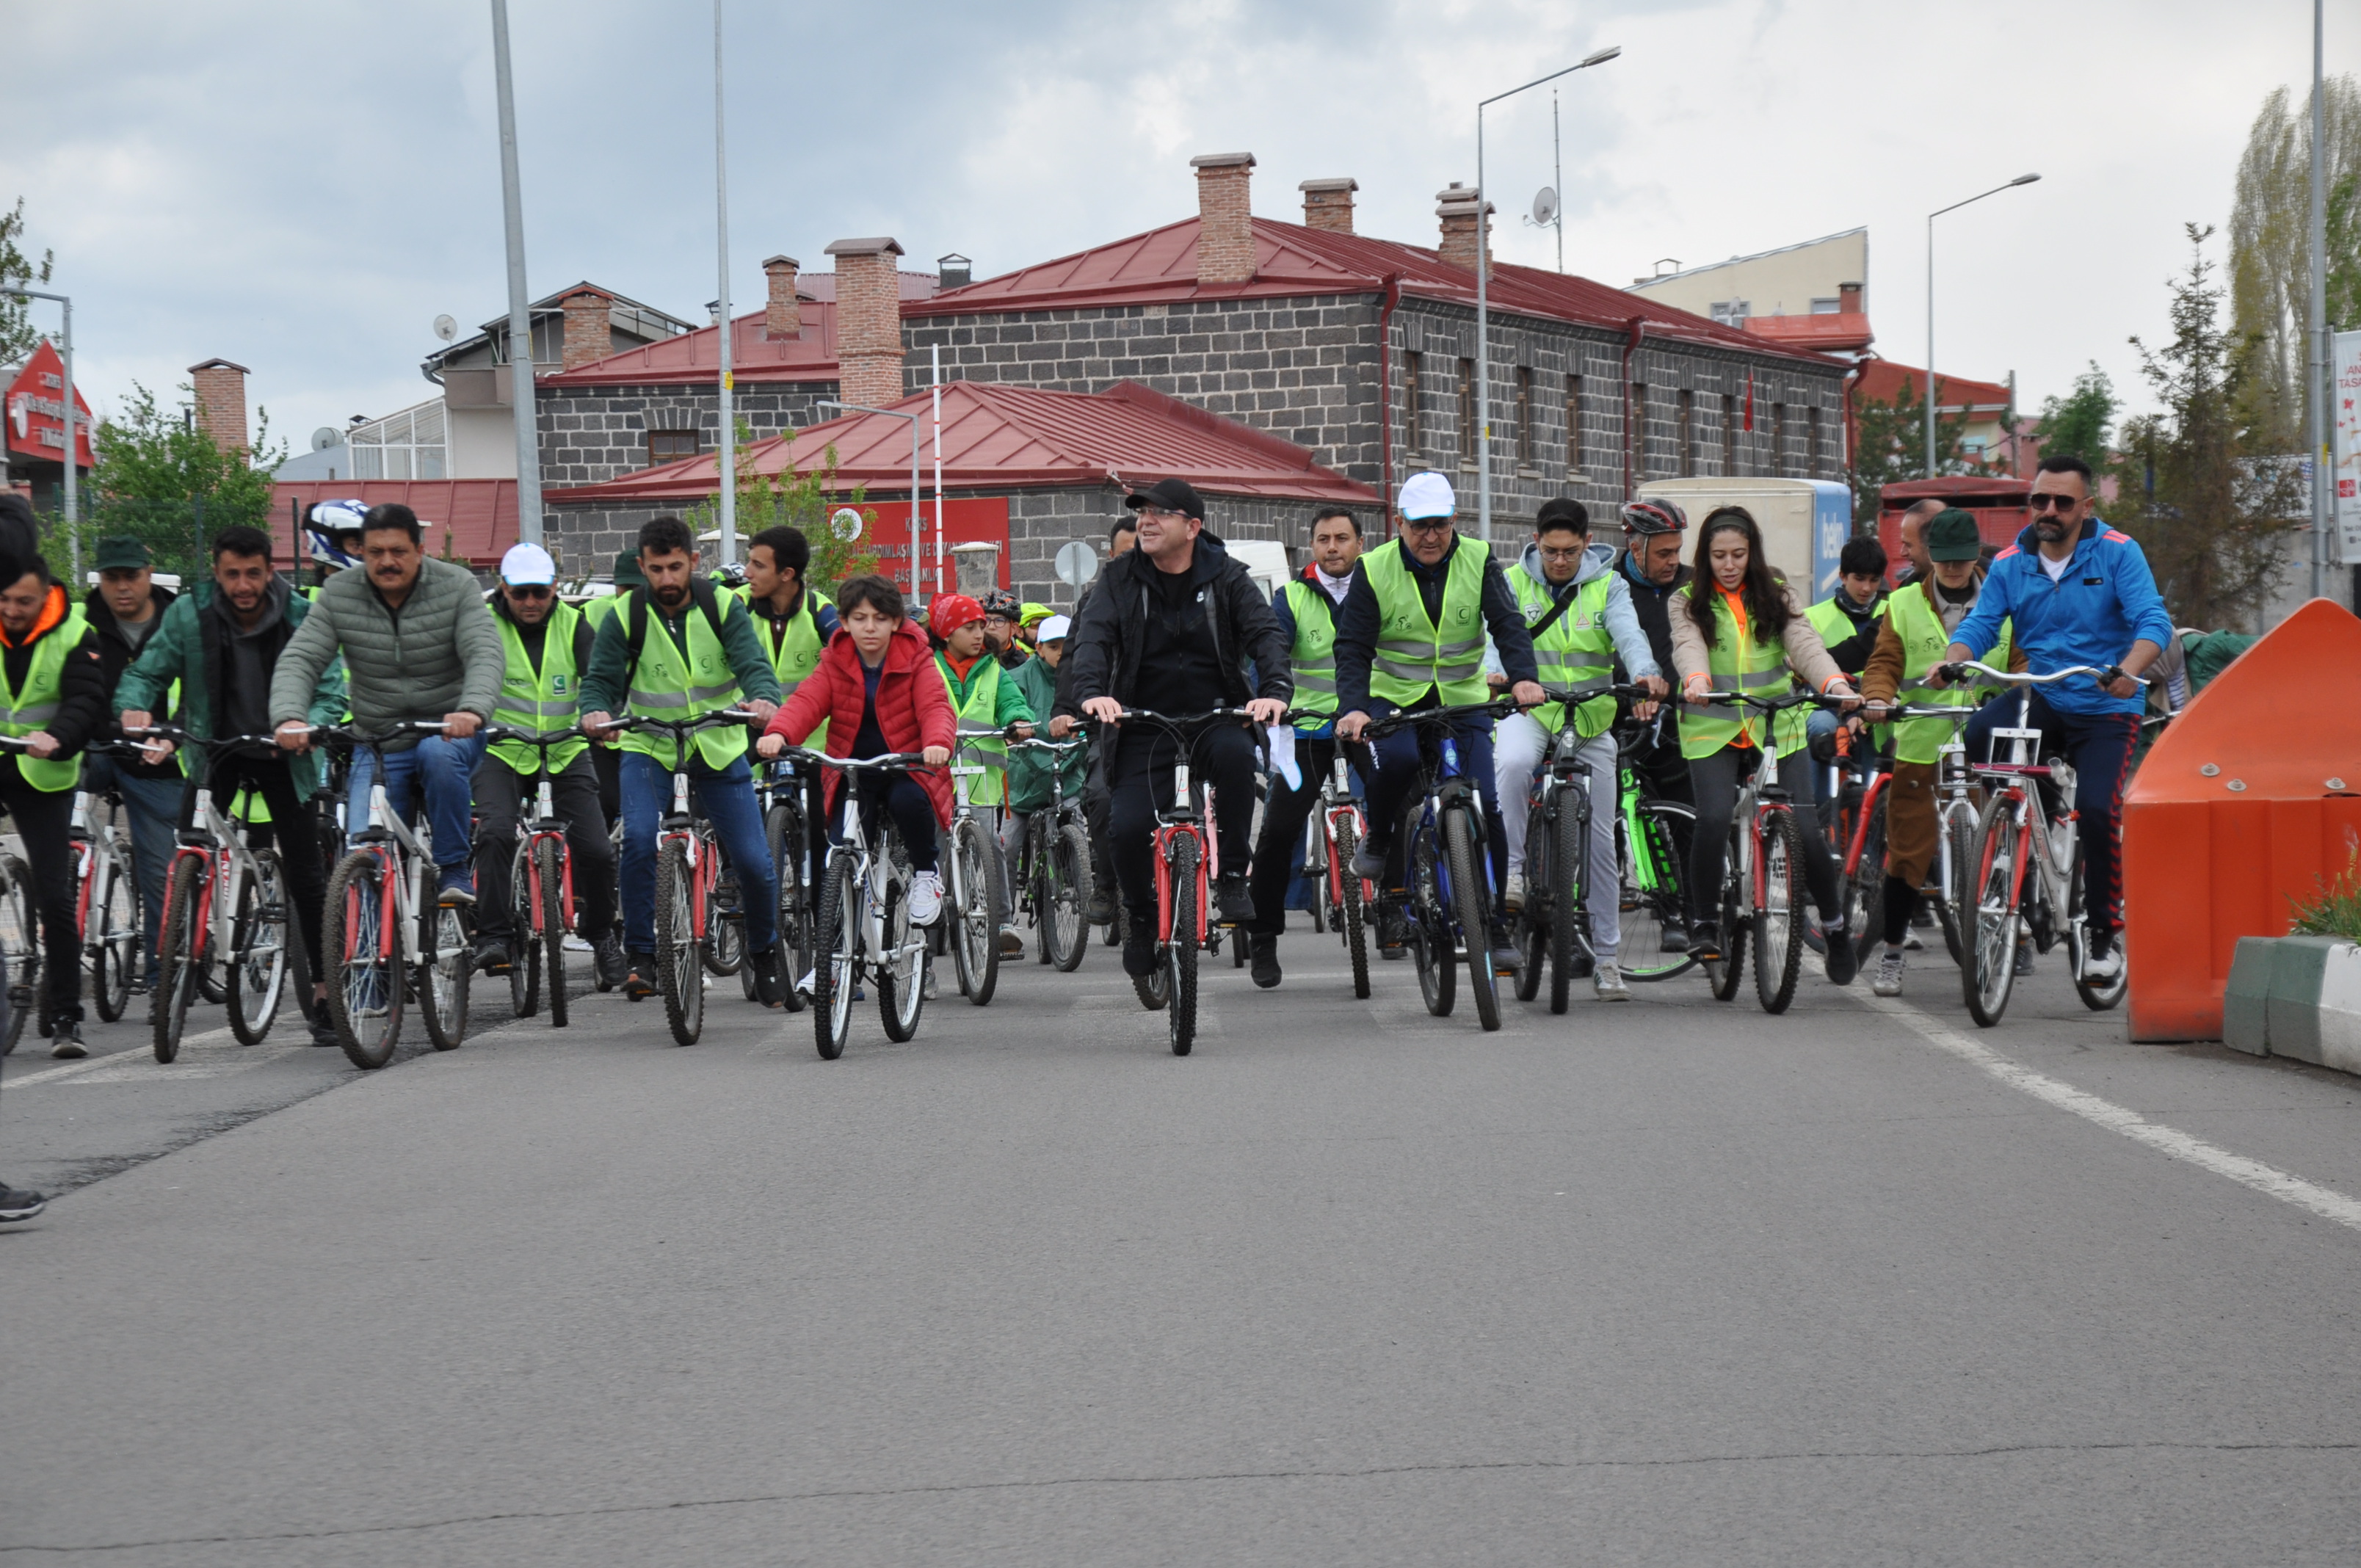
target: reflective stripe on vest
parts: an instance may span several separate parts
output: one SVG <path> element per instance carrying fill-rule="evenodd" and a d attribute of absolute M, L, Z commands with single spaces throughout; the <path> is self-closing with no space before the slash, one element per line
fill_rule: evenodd
<path fill-rule="evenodd" d="M 1821 638 L 1824 645 L 1832 651 L 1836 643 L 1851 639 L 1858 631 L 1851 620 L 1832 596 L 1810 607 L 1806 613 L 1806 618 Z M 1871 743 L 1882 752 L 1893 730 L 1891 725 L 1876 725 L 1870 728 Z M 1891 596 L 1883 596 L 1872 605 L 1871 619 L 1874 618 L 1881 607 L 1891 603 Z M 1803 683 L 1798 679 L 1795 684 L 1797 689 L 1802 689 Z M 1857 687 L 1860 682 L 1855 678 L 1853 683 Z"/>
<path fill-rule="evenodd" d="M 1400 707 L 1417 702 L 1432 688 L 1444 706 L 1481 702 L 1489 695 L 1482 667 L 1486 634 L 1482 616 L 1482 581 L 1490 553 L 1484 543 L 1460 535 L 1450 558 L 1441 604 L 1440 626 L 1428 617 L 1418 585 L 1406 564 L 1400 540 L 1390 541 L 1365 557 L 1365 569 L 1380 610 L 1380 630 L 1373 652 L 1369 686 L 1371 696 Z"/>
<path fill-rule="evenodd" d="M 1295 691 L 1293 706 L 1302 711 L 1333 715 L 1338 707 L 1334 647 L 1334 605 L 1321 587 L 1300 577 L 1287 583 L 1284 589 L 1295 624 L 1295 637 L 1290 655 Z"/>
<path fill-rule="evenodd" d="M 1996 684 L 1963 687 L 1934 688 L 1927 685 L 1927 677 L 1942 659 L 1952 639 L 1930 601 L 1926 585 L 1916 585 L 1890 598 L 1887 610 L 1904 654 L 1904 675 L 1896 695 L 1915 707 L 1972 707 L 1982 692 L 2000 689 Z M 1933 764 L 1956 726 L 1945 718 L 1903 719 L 1894 725 L 1896 761 Z M 1984 662 L 2005 669 L 2009 656 L 2011 626 L 2004 620 L 1997 646 Z"/>
<path fill-rule="evenodd" d="M 684 608 L 682 621 L 686 632 L 686 649 L 683 651 L 652 604 L 646 607 L 645 634 L 637 667 L 629 673 L 628 712 L 639 716 L 680 721 L 735 705 L 741 692 L 719 636 L 693 598 Z M 697 735 L 697 751 L 711 769 L 725 769 L 746 752 L 749 734 L 742 726 L 725 726 L 703 730 Z M 634 729 L 626 732 L 620 743 L 623 750 L 643 752 L 671 769 L 676 757 L 670 737 Z"/>
<path fill-rule="evenodd" d="M 971 779 L 968 798 L 974 805 L 998 805 L 1005 798 L 1007 750 L 1002 726 L 995 721 L 1003 671 L 996 658 L 987 652 L 972 665 L 965 696 L 961 696 L 959 683 L 945 656 L 938 652 L 935 663 L 955 712 L 962 762 L 982 766 L 987 771 Z"/>
<path fill-rule="evenodd" d="M 81 642 L 89 627 L 84 609 L 73 605 L 65 619 L 35 644 L 21 689 L 7 686 L 4 664 L 0 666 L 0 735 L 18 738 L 40 731 L 55 720 L 61 705 L 61 674 L 67 654 Z M 52 793 L 74 788 L 79 780 L 81 766 L 79 756 L 39 760 L 20 752 L 15 756 L 20 777 L 34 789 Z"/>
<path fill-rule="evenodd" d="M 583 612 L 561 600 L 555 604 L 545 623 L 540 667 L 536 670 L 524 647 L 520 628 L 505 615 L 495 614 L 494 620 L 501 635 L 505 657 L 503 681 L 491 719 L 495 725 L 536 733 L 575 727 L 579 719 L 579 677 L 575 660 L 575 635 Z M 536 775 L 542 768 L 542 751 L 521 741 L 493 741 L 489 752 L 521 775 Z M 574 740 L 548 748 L 546 754 L 551 773 L 562 771 L 587 749 L 587 740 Z"/>
<path fill-rule="evenodd" d="M 1752 617 L 1741 630 L 1724 596 L 1708 583 L 1694 581 L 1686 594 L 1711 593 L 1717 636 L 1708 652 L 1708 678 L 1712 689 L 1771 696 L 1790 686 L 1784 643 L 1775 640 L 1765 645 L 1754 641 Z M 1763 713 L 1719 703 L 1682 708 L 1680 733 L 1683 755 L 1690 760 L 1710 755 L 1743 737 L 1750 745 L 1760 747 L 1765 737 Z M 1802 747 L 1807 709 L 1800 707 L 1780 713 L 1777 743 L 1784 753 Z M 1688 614 L 1686 603 L 1673 606 L 1674 614 Z"/>
<path fill-rule="evenodd" d="M 1602 573 L 1576 588 L 1575 601 L 1534 642 L 1539 682 L 1548 687 L 1576 686 L 1612 677 L 1614 647 L 1604 617 L 1611 588 L 1612 576 Z M 1548 615 L 1557 602 L 1553 587 L 1526 572 L 1521 561 L 1505 573 L 1529 630 Z M 1617 704 L 1611 696 L 1583 702 L 1575 713 L 1576 732 L 1586 740 L 1604 732 L 1612 723 Z M 1564 723 L 1564 705 L 1554 701 L 1531 712 L 1545 731 L 1554 734 Z"/>

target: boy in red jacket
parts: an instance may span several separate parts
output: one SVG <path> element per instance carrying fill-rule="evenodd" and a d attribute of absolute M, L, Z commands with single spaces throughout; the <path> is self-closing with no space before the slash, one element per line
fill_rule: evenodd
<path fill-rule="evenodd" d="M 890 814 L 915 871 L 909 905 L 913 923 L 931 926 L 941 909 L 941 884 L 937 869 L 938 828 L 951 821 L 954 796 L 946 766 L 956 734 L 955 718 L 924 631 L 906 619 L 902 593 L 883 576 L 864 576 L 846 580 L 835 598 L 841 629 L 824 649 L 818 665 L 775 714 L 756 743 L 757 754 L 769 761 L 828 721 L 827 754 L 860 759 L 918 751 L 931 771 L 921 774 L 867 773 L 856 780 L 864 812 Z M 823 786 L 831 835 L 840 835 L 842 773 L 831 770 Z"/>

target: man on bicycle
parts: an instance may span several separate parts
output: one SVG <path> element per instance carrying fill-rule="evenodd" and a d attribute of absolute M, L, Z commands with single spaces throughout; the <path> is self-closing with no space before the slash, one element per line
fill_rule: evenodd
<path fill-rule="evenodd" d="M 179 725 L 193 739 L 268 733 L 277 672 L 286 648 L 317 607 L 272 571 L 270 535 L 242 524 L 224 530 L 212 541 L 213 578 L 178 598 L 117 684 L 113 702 L 123 729 L 149 728 L 177 685 Z M 183 763 L 190 775 L 177 815 L 181 827 L 192 821 L 194 790 L 207 788 L 213 811 L 225 817 L 239 793 L 251 790 L 269 814 L 269 823 L 249 828 L 248 842 L 258 848 L 275 840 L 315 984 L 314 1000 L 324 996 L 325 978 L 319 949 L 325 878 L 313 799 L 323 782 L 319 758 L 265 748 L 232 752 L 192 751 Z M 346 710 L 347 693 L 344 666 L 331 658 L 313 677 L 303 712 L 312 723 L 335 723 Z M 339 1044 L 324 1005 L 312 1009 L 311 1037 L 316 1047 Z M 158 740 L 147 745 L 146 761 L 159 766 L 173 756 L 174 742 Z"/>
<path fill-rule="evenodd" d="M 1291 788 L 1273 772 L 1254 858 L 1251 890 L 1257 916 L 1248 927 L 1252 979 L 1259 988 L 1275 988 L 1283 979 L 1275 947 L 1285 927 L 1287 887 L 1301 859 L 1305 826 L 1334 771 L 1337 693 L 1334 652 L 1337 608 L 1352 584 L 1363 547 L 1359 521 L 1348 508 L 1330 504 L 1316 510 L 1312 526 L 1312 562 L 1273 596 L 1272 609 L 1290 645 L 1297 712 L 1322 715 L 1315 724 L 1298 724 L 1294 744 L 1301 784 Z M 1352 747 L 1356 769 L 1365 762 L 1362 747 Z"/>
<path fill-rule="evenodd" d="M 1100 926 L 1111 925 L 1115 916 L 1115 875 L 1107 852 L 1108 785 L 1106 780 L 1107 757 L 1104 749 L 1093 745 L 1082 800 L 1093 861 L 1093 889 L 1087 916 L 1090 924 Z M 1108 565 L 1137 548 L 1138 522 L 1136 514 L 1126 511 L 1109 523 L 1106 559 Z M 1068 660 L 1060 667 L 1053 717 L 1071 724 L 1082 720 L 1081 708 L 1071 691 L 1071 660 Z M 1104 570 L 1078 588 L 1076 604 L 1069 618 L 1070 628 L 1079 624 L 1093 596 L 1104 576 Z M 1053 729 L 1052 739 L 1063 738 Z"/>
<path fill-rule="evenodd" d="M 985 771 L 971 777 L 967 799 L 987 823 L 997 814 L 994 835 L 1004 862 L 1000 907 L 993 910 L 1002 957 L 1014 957 L 1022 951 L 1022 942 L 1013 925 L 1013 883 L 1022 827 L 1021 817 L 1004 810 L 1009 759 L 1005 733 L 1013 728 L 1017 739 L 1030 738 L 1034 715 L 1024 686 L 993 649 L 986 613 L 979 600 L 961 593 L 939 594 L 928 608 L 928 625 L 938 670 L 957 718 L 961 765 L 979 765 Z"/>
<path fill-rule="evenodd" d="M 1395 712 L 1485 702 L 1491 695 L 1483 669 L 1488 630 L 1517 701 L 1528 708 L 1544 704 L 1532 643 L 1515 595 L 1489 545 L 1455 531 L 1455 495 L 1443 475 L 1423 471 L 1404 480 L 1398 501 L 1400 534 L 1366 556 L 1338 611 L 1336 648 L 1340 739 L 1357 741 L 1372 718 Z M 1405 728 L 1373 744 L 1376 770 L 1368 790 L 1368 834 L 1351 868 L 1352 873 L 1392 888 L 1403 879 L 1388 872 L 1402 815 L 1420 777 L 1420 736 Z M 1495 782 L 1492 723 L 1480 718 L 1455 727 L 1461 773 L 1477 781 L 1484 809 L 1494 886 L 1505 883 L 1507 850 Z M 1513 970 L 1521 962 L 1497 905 L 1490 939 L 1497 966 Z"/>
<path fill-rule="evenodd" d="M 136 980 L 143 984 L 154 979 L 165 882 L 175 841 L 175 823 L 185 782 L 178 765 L 155 765 L 124 756 L 85 754 L 82 787 L 96 792 L 118 790 L 126 808 L 144 937 L 145 967 Z M 84 599 L 84 611 L 96 636 L 107 694 L 107 738 L 115 739 L 113 697 L 124 672 L 136 660 L 179 595 L 155 585 L 148 546 L 136 536 L 100 539 L 95 553 L 100 583 Z"/>
<path fill-rule="evenodd" d="M 1540 681 L 1546 686 L 1574 686 L 1609 681 L 1619 660 L 1633 682 L 1660 696 L 1668 689 L 1633 609 L 1612 546 L 1590 544 L 1588 512 L 1580 501 L 1565 497 L 1543 503 L 1536 518 L 1535 541 L 1506 575 L 1531 636 Z M 1630 991 L 1619 970 L 1620 889 L 1615 846 L 1619 788 L 1619 747 L 1612 730 L 1618 702 L 1609 695 L 1579 705 L 1572 717 L 1582 743 L 1576 759 L 1588 768 L 1587 905 L 1595 994 L 1602 1001 L 1628 1000 Z M 1494 740 L 1499 810 L 1508 846 L 1503 906 L 1513 912 L 1524 899 L 1530 783 L 1565 721 L 1564 704 L 1553 702 L 1501 720 Z M 1643 702 L 1637 717 L 1653 718 L 1655 705 Z M 1553 918 L 1574 918 L 1573 910 L 1557 910 Z"/>
<path fill-rule="evenodd" d="M 2175 630 L 2139 545 L 2127 535 L 2105 526 L 2092 511 L 2092 470 L 2080 457 L 2058 454 L 2041 459 L 2028 498 L 2033 524 L 1995 558 L 1974 607 L 1944 652 L 1949 663 L 1978 659 L 1999 643 L 2005 621 L 2035 675 L 2084 664 L 2103 671 L 2095 682 L 2071 681 L 2025 692 L 2020 700 L 1990 703 L 1966 728 L 1970 757 L 1988 757 L 1994 726 L 2037 728 L 2043 731 L 2042 755 L 2061 751 L 2075 771 L 2091 937 L 2082 978 L 2098 984 L 2112 982 L 2121 972 L 2121 798 L 2139 729 L 2143 696 L 2136 678 L 2160 656 Z"/>
<path fill-rule="evenodd" d="M 1150 860 L 1158 808 L 1172 800 L 1172 767 L 1185 759 L 1213 788 L 1219 865 L 1218 923 L 1238 925 L 1252 921 L 1256 910 L 1248 889 L 1249 832 L 1255 802 L 1253 739 L 1243 729 L 1224 723 L 1186 740 L 1151 723 L 1113 729 L 1126 708 L 1142 707 L 1174 717 L 1243 706 L 1259 724 L 1279 721 L 1293 693 L 1287 642 L 1256 582 L 1218 537 L 1204 531 L 1204 503 L 1186 481 L 1169 477 L 1126 500 L 1139 520 L 1137 549 L 1108 563 L 1070 636 L 1071 694 L 1083 713 L 1110 728 L 1108 845 L 1128 919 L 1123 959 L 1127 974 L 1142 979 L 1156 972 L 1157 915 Z M 1251 662 L 1257 684 L 1249 688 L 1245 672 Z"/>
<path fill-rule="evenodd" d="M 838 608 L 806 581 L 810 556 L 809 543 L 801 531 L 787 525 L 775 525 L 759 532 L 748 542 L 744 586 L 740 591 L 776 678 L 783 704 L 818 665 L 822 652 L 840 625 Z M 826 851 L 820 776 L 815 772 L 805 779 L 804 818 L 810 833 L 806 848 L 809 866 L 819 866 Z M 825 722 L 810 740 L 815 749 L 825 747 Z M 817 896 L 816 878 L 806 877 L 807 893 Z M 624 579 L 618 565 L 618 592 Z M 635 557 L 631 571 L 638 576 Z"/>
<path fill-rule="evenodd" d="M 566 828 L 579 933 L 592 943 L 598 989 L 610 990 L 625 981 L 627 965 L 613 929 L 614 859 L 588 740 L 576 739 L 543 749 L 516 740 L 494 740 L 476 766 L 472 781 L 478 818 L 477 873 L 481 895 L 477 918 L 477 962 L 486 973 L 504 973 L 517 956 L 511 882 L 520 814 L 545 764 L 551 778 L 553 804 Z M 528 543 L 512 546 L 503 556 L 492 613 L 505 652 L 503 683 L 493 718 L 494 726 L 533 734 L 575 729 L 578 722 L 582 671 L 588 666 L 596 634 L 580 610 L 555 597 L 555 562 L 543 546 Z"/>
<path fill-rule="evenodd" d="M 639 566 L 647 587 L 633 590 L 598 630 L 582 702 L 584 729 L 594 736 L 603 733 L 616 712 L 677 722 L 739 706 L 766 721 L 777 708 L 778 681 L 743 604 L 698 573 L 696 541 L 680 518 L 653 518 L 640 532 Z M 674 766 L 680 762 L 737 877 L 748 960 L 753 967 L 759 1003 L 783 1006 L 787 993 L 776 947 L 776 881 L 747 761 L 748 731 L 735 725 L 697 732 L 684 761 L 669 734 L 632 729 L 621 739 L 622 850 L 620 882 L 629 969 L 624 992 L 635 1002 L 655 993 L 653 865 L 660 819 L 670 807 Z"/>
<path fill-rule="evenodd" d="M 1675 596 L 1691 581 L 1691 568 L 1681 560 L 1687 523 L 1682 509 L 1670 500 L 1652 499 L 1631 502 L 1620 510 L 1625 547 L 1618 568 L 1659 672 L 1672 669 L 1672 608 Z M 1630 752 L 1629 762 L 1653 797 L 1694 806 L 1694 795 L 1687 763 L 1678 742 L 1678 705 L 1665 705 L 1639 738 Z M 1674 818 L 1675 853 L 1686 865 L 1692 837 L 1686 816 Z M 1660 944 L 1669 953 L 1687 950 L 1688 934 L 1682 927 L 1668 926 L 1661 932 Z M 1620 678 L 1629 681 L 1629 666 L 1620 669 Z"/>

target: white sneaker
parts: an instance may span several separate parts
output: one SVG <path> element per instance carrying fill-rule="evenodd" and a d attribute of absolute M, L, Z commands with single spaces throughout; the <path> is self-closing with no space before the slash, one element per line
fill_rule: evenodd
<path fill-rule="evenodd" d="M 2086 955 L 2082 966 L 2082 977 L 2087 983 L 2110 984 L 2121 975 L 2124 962 L 2121 943 L 2116 941 L 2102 955 Z"/>
<path fill-rule="evenodd" d="M 933 871 L 921 871 L 914 873 L 908 898 L 910 919 L 917 926 L 931 926 L 937 921 L 941 908 L 943 889 L 939 873 Z"/>
<path fill-rule="evenodd" d="M 1595 966 L 1592 976 L 1596 999 L 1604 1002 L 1621 1002 L 1630 1000 L 1631 992 L 1617 963 L 1612 960 L 1600 960 Z"/>
<path fill-rule="evenodd" d="M 1525 897 L 1525 882 L 1521 871 L 1511 871 L 1507 873 L 1502 893 L 1502 902 L 1504 910 L 1509 913 L 1516 913 L 1521 910 Z"/>
<path fill-rule="evenodd" d="M 1887 948 L 1881 952 L 1872 983 L 1872 993 L 1881 997 L 1897 997 L 1902 994 L 1905 961 L 1903 950 Z"/>

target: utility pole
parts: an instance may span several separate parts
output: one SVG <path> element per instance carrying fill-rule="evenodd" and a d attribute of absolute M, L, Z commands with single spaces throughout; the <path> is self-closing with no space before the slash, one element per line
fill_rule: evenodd
<path fill-rule="evenodd" d="M 714 0 L 714 87 L 717 174 L 717 259 L 719 295 L 719 554 L 722 566 L 733 565 L 737 557 L 734 426 L 734 390 L 728 251 L 726 141 L 723 115 L 723 63 L 722 0 Z"/>
<path fill-rule="evenodd" d="M 509 300 L 509 345 L 516 446 L 520 542 L 541 543 L 544 539 L 542 495 L 538 462 L 533 356 L 524 252 L 510 39 L 506 0 L 491 0 Z"/>
<path fill-rule="evenodd" d="M 1925 371 L 1927 402 L 1925 418 L 1926 478 L 1938 477 L 1937 444 L 1937 400 L 1934 338 L 1934 218 L 2006 190 L 2039 181 L 2038 173 L 2028 173 L 1985 192 L 1929 214 L 1927 219 L 1927 364 Z"/>
<path fill-rule="evenodd" d="M 2311 512 L 2312 533 L 2310 598 L 2323 597 L 2330 516 L 2331 466 L 2329 450 L 2332 429 L 2329 396 L 2329 363 L 2331 356 L 2325 295 L 2324 104 L 2323 0 L 2314 0 L 2314 36 L 2310 189 L 2309 252 L 2310 310 L 2306 360 Z"/>
<path fill-rule="evenodd" d="M 1553 88 L 1553 124 L 1554 186 L 1557 200 L 1557 211 L 1553 225 L 1555 231 L 1556 255 L 1556 269 L 1561 276 L 1565 273 L 1563 239 L 1563 228 L 1565 196 L 1562 169 L 1562 148 L 1560 134 L 1558 92 Z"/>

